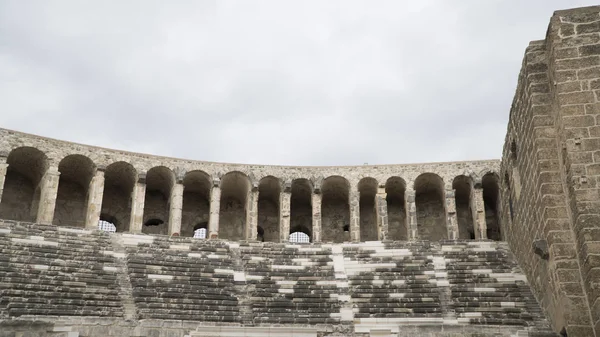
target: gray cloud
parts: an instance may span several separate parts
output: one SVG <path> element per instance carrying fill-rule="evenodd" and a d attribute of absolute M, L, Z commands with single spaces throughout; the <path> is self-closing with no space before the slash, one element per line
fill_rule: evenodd
<path fill-rule="evenodd" d="M 480 1 L 326 1 L 125 1 L 0 1 L 0 124 L 4 127 L 61 139 L 114 148 L 201 160 L 290 165 L 350 165 L 499 158 L 508 115 L 524 50 L 530 40 L 542 39 L 553 10 L 595 4 L 586 0 Z"/>

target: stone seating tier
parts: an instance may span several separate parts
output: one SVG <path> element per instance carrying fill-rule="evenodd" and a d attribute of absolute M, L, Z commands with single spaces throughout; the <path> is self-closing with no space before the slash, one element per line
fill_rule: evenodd
<path fill-rule="evenodd" d="M 109 235 L 105 233 L 35 224 L 6 222 L 0 224 L 0 290 L 0 309 L 10 316 L 33 315 L 96 316 L 122 317 L 123 313 L 122 304 L 118 291 L 115 262 L 113 258 L 102 253 L 103 248 L 110 245 Z"/>
<path fill-rule="evenodd" d="M 547 322 L 505 243 L 485 241 L 399 242 L 394 241 L 333 244 L 298 244 L 224 241 L 121 233 L 115 234 L 79 229 L 0 221 L 0 317 L 37 316 L 99 316 L 143 320 L 179 320 L 241 326 L 306 325 L 318 326 L 333 325 L 353 326 L 362 331 L 381 325 L 442 324 L 533 327 L 540 331 L 547 331 Z"/>

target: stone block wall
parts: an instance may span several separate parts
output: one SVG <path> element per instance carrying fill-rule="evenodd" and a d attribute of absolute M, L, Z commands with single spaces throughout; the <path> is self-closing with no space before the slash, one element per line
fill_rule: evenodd
<path fill-rule="evenodd" d="M 502 190 L 501 208 L 505 237 L 531 282 L 537 296 L 550 319 L 556 331 L 564 330 L 570 336 L 597 336 L 600 332 L 600 235 L 600 192 L 595 168 L 600 148 L 600 133 L 596 133 L 597 117 L 600 112 L 600 92 L 597 87 L 600 76 L 600 6 L 554 12 L 545 40 L 532 42 L 526 51 L 511 111 L 501 168 Z"/>

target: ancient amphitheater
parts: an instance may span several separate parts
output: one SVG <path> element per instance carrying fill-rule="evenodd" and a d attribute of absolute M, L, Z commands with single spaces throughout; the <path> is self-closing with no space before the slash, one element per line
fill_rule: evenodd
<path fill-rule="evenodd" d="M 233 336 L 600 336 L 600 165 L 600 21 L 600 6 L 554 12 L 545 40 L 532 42 L 526 51 L 510 116 L 502 160 L 346 167 L 293 167 L 216 163 L 154 156 L 93 147 L 0 128 L 0 337 L 51 336 L 150 336 L 154 337 Z"/>

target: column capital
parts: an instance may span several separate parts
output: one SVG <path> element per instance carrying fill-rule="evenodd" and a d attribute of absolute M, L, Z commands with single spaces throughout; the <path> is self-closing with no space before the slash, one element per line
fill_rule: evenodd
<path fill-rule="evenodd" d="M 105 172 L 107 167 L 105 166 L 107 165 L 97 165 L 96 170 L 98 172 Z"/>
<path fill-rule="evenodd" d="M 287 193 L 291 193 L 292 184 L 293 183 L 289 180 L 286 181 L 285 180 L 282 186 L 282 192 Z"/>

